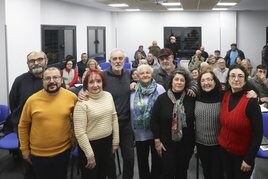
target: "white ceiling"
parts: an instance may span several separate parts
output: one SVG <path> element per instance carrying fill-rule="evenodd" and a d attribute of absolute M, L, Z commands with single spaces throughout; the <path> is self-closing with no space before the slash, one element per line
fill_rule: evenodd
<path fill-rule="evenodd" d="M 106 4 L 119 3 L 124 3 L 130 5 L 127 8 L 136 9 L 141 9 L 141 11 L 167 11 L 167 8 L 161 5 L 161 2 L 181 2 L 182 5 L 185 11 L 209 11 L 214 7 L 216 7 L 217 2 L 237 2 L 237 5 L 234 6 L 228 9 L 230 11 L 268 11 L 268 0 L 59 0 L 62 1 L 69 2 L 75 4 L 91 7 L 99 9 L 106 11 L 116 12 L 120 12 L 125 11 L 126 8 L 116 8 L 111 7 Z"/>

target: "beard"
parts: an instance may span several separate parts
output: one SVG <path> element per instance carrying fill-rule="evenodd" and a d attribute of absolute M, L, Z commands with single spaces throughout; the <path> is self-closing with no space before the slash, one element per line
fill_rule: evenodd
<path fill-rule="evenodd" d="M 51 83 L 49 84 L 48 84 L 46 88 L 44 88 L 46 92 L 52 94 L 52 93 L 56 93 L 60 90 L 61 86 L 56 83 Z"/>
<path fill-rule="evenodd" d="M 38 65 L 40 66 L 36 66 L 30 69 L 30 70 L 34 75 L 37 74 L 43 73 L 43 72 L 45 68 L 44 66 Z"/>
<path fill-rule="evenodd" d="M 117 65 L 119 66 L 113 65 L 112 64 L 112 69 L 117 71 L 121 71 L 122 70 L 124 66 L 123 65 L 121 66 Z"/>

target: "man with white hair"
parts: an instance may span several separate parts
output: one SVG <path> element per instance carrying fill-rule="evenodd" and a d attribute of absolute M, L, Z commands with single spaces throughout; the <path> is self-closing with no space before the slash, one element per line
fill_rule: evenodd
<path fill-rule="evenodd" d="M 119 127 L 120 143 L 119 143 L 123 160 L 123 175 L 122 179 L 132 179 L 134 174 L 134 137 L 131 125 L 130 116 L 130 73 L 126 70 L 123 69 L 125 61 L 124 51 L 120 49 L 114 49 L 110 55 L 110 59 L 111 67 L 104 71 L 103 74 L 106 81 L 107 82 L 104 90 L 110 92 L 112 95 L 114 100 L 117 113 L 118 117 Z M 108 179 L 115 179 L 116 177 L 115 165 L 114 160 L 111 167 L 111 174 Z"/>

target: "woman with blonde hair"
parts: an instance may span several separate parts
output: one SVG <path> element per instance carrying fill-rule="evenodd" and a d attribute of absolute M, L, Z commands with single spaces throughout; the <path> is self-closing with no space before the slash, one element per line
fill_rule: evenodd
<path fill-rule="evenodd" d="M 89 59 L 87 63 L 87 67 L 84 73 L 83 72 L 82 80 L 82 84 L 84 80 L 87 73 L 91 70 L 96 69 L 94 70 L 99 70 L 98 64 L 96 60 L 94 59 Z"/>

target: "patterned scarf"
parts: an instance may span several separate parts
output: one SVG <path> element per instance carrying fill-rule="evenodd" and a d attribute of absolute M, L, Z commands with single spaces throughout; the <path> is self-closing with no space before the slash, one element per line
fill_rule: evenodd
<path fill-rule="evenodd" d="M 139 81 L 136 85 L 136 93 L 134 99 L 134 113 L 133 111 L 134 117 L 134 128 L 137 129 L 143 129 L 147 130 L 150 129 L 150 122 L 152 110 L 152 108 L 158 96 L 157 87 L 157 83 L 153 79 L 151 83 L 149 86 L 143 86 Z M 143 96 L 148 96 L 148 102 L 146 103 L 143 98 L 145 97 Z"/>
<path fill-rule="evenodd" d="M 183 135 L 182 129 L 185 127 L 187 127 L 186 119 L 185 108 L 184 110 L 183 100 L 185 96 L 185 92 L 182 93 L 180 98 L 177 101 L 172 91 L 169 89 L 167 93 L 168 95 L 168 96 L 174 105 L 173 109 L 172 118 L 171 133 L 172 131 L 172 141 L 178 142 L 179 141 L 182 139 Z"/>

